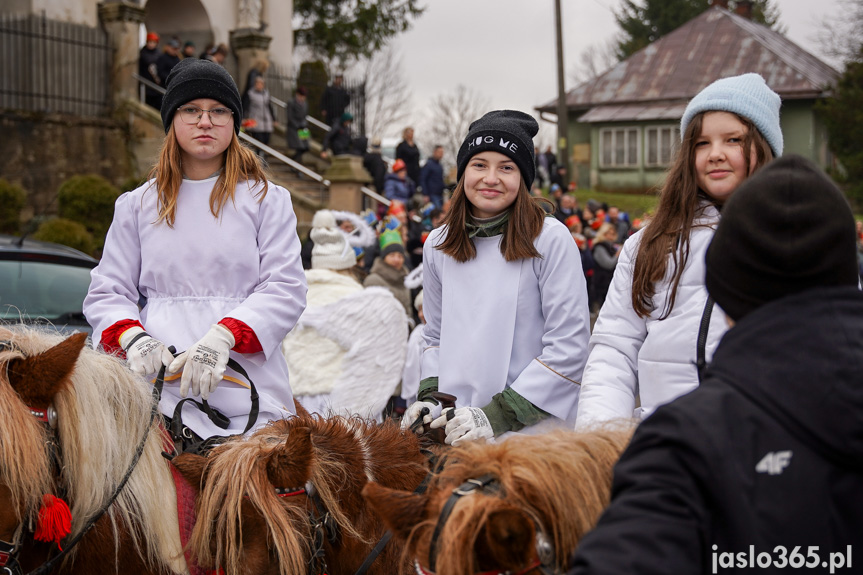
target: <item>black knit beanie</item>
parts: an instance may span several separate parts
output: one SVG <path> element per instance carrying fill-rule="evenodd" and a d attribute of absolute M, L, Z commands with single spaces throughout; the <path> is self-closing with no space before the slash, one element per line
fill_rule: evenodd
<path fill-rule="evenodd" d="M 160 110 L 164 128 L 167 134 L 177 108 L 193 100 L 200 98 L 207 98 L 215 100 L 232 110 L 235 133 L 239 132 L 243 115 L 240 95 L 234 80 L 226 70 L 213 61 L 194 58 L 187 58 L 179 62 L 171 71 L 166 81 L 167 90 L 164 96 Z"/>
<path fill-rule="evenodd" d="M 765 303 L 815 287 L 840 286 L 858 286 L 855 220 L 848 202 L 836 186 L 815 164 L 800 156 L 791 154 L 770 163 L 743 183 L 724 206 L 720 223 L 706 254 L 706 288 L 720 306 L 735 322 Z"/>
<path fill-rule="evenodd" d="M 511 110 L 491 111 L 470 125 L 468 134 L 458 152 L 457 159 L 457 180 L 461 178 L 471 157 L 483 151 L 495 151 L 510 157 L 517 165 L 528 190 L 532 187 L 536 172 L 534 138 L 540 128 L 533 117 L 523 112 Z"/>

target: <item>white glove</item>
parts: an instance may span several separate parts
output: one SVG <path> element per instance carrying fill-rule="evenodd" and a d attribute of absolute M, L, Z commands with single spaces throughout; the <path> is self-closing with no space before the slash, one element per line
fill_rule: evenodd
<path fill-rule="evenodd" d="M 449 408 L 443 411 L 440 416 L 431 423 L 430 427 L 434 429 L 445 427 L 446 436 L 445 443 L 449 445 L 457 446 L 463 442 L 481 439 L 492 440 L 494 435 L 490 421 L 482 409 L 473 407 L 463 407 L 455 409 L 453 418 L 447 421 L 447 413 L 454 408 Z"/>
<path fill-rule="evenodd" d="M 162 365 L 168 366 L 174 359 L 172 354 L 162 342 L 150 336 L 139 326 L 134 326 L 121 334 L 119 339 L 120 347 L 125 351 L 128 367 L 134 372 L 142 376 L 158 372 Z M 139 334 L 145 334 L 136 339 Z"/>
<path fill-rule="evenodd" d="M 175 358 L 167 369 L 174 374 L 182 369 L 183 373 L 181 378 L 180 395 L 186 397 L 190 388 L 193 396 L 200 395 L 202 399 L 208 399 L 222 379 L 229 359 L 230 349 L 236 344 L 232 333 L 226 328 L 219 324 L 214 324 L 204 337 L 188 350 Z"/>
<path fill-rule="evenodd" d="M 435 418 L 439 416 L 441 412 L 441 405 L 433 402 L 425 401 L 416 401 L 410 406 L 406 410 L 401 420 L 401 425 L 403 429 L 411 426 L 420 415 L 421 410 L 425 407 L 429 409 L 429 413 L 423 417 L 423 424 L 429 423 Z"/>

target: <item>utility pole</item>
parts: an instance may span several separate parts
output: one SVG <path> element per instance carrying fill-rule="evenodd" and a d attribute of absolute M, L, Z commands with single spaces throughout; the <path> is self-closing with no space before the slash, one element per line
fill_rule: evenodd
<path fill-rule="evenodd" d="M 558 133 L 557 144 L 558 166 L 564 167 L 567 180 L 564 183 L 564 194 L 566 191 L 566 185 L 572 178 L 569 167 L 568 122 L 565 87 L 564 82 L 563 40 L 562 31 L 561 0 L 555 0 L 555 5 L 557 64 L 558 97 L 557 102 Z"/>

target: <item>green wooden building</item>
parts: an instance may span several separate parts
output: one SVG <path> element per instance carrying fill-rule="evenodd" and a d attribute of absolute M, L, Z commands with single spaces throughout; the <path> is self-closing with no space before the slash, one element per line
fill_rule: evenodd
<path fill-rule="evenodd" d="M 839 75 L 837 71 L 779 33 L 716 4 L 697 17 L 621 62 L 594 80 L 582 84 L 567 93 L 568 135 L 570 149 L 571 179 L 580 187 L 612 191 L 644 191 L 660 183 L 680 140 L 679 123 L 687 102 L 707 85 L 719 78 L 753 72 L 761 74 L 769 86 L 782 97 L 781 121 L 786 153 L 798 153 L 827 168 L 834 160 L 828 149 L 826 131 L 813 109 L 817 99 L 828 97 Z M 542 114 L 556 114 L 557 99 L 536 108 Z"/>

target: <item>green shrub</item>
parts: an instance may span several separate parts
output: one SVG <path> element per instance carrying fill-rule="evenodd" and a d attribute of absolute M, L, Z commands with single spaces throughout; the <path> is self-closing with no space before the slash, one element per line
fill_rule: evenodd
<path fill-rule="evenodd" d="M 146 182 L 146 177 L 129 177 L 122 181 L 119 186 L 119 191 L 124 192 L 135 190 Z"/>
<path fill-rule="evenodd" d="M 27 200 L 27 194 L 25 190 L 19 186 L 13 184 L 0 177 L 0 233 L 17 235 L 20 231 L 20 220 L 21 212 L 25 205 Z"/>
<path fill-rule="evenodd" d="M 309 61 L 301 63 L 296 85 L 305 87 L 307 91 L 307 102 L 309 102 L 309 114 L 318 120 L 322 120 L 320 106 L 321 98 L 328 83 L 328 78 L 325 65 L 321 60 Z M 330 123 L 332 119 L 327 119 L 325 123 Z"/>
<path fill-rule="evenodd" d="M 99 175 L 78 175 L 70 178 L 61 184 L 58 193 L 58 212 L 60 217 L 82 224 L 92 236 L 96 249 L 99 250 L 103 247 L 105 238 L 113 217 L 114 204 L 121 192 Z"/>
<path fill-rule="evenodd" d="M 44 221 L 33 235 L 33 239 L 61 244 L 71 247 L 88 254 L 93 254 L 95 247 L 95 242 L 93 237 L 89 231 L 80 223 L 62 218 L 57 218 Z"/>

